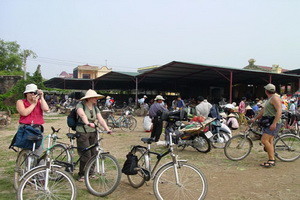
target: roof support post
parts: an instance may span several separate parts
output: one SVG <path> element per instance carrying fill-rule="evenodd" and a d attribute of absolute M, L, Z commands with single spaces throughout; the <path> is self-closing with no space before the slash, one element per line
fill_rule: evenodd
<path fill-rule="evenodd" d="M 65 78 L 63 81 L 64 85 L 64 89 L 66 89 L 66 87 Z"/>
<path fill-rule="evenodd" d="M 135 98 L 135 107 L 137 107 L 138 99 L 138 78 L 136 77 L 135 81 L 136 85 Z"/>
<path fill-rule="evenodd" d="M 95 86 L 94 80 L 92 80 L 92 88 L 94 91 L 94 84 Z"/>
<path fill-rule="evenodd" d="M 270 73 L 269 78 L 269 83 L 272 83 L 272 75 Z"/>
<path fill-rule="evenodd" d="M 298 90 L 296 91 L 300 90 L 300 78 L 298 78 Z"/>
<path fill-rule="evenodd" d="M 229 102 L 232 103 L 232 91 L 233 93 L 232 89 L 233 85 L 232 87 L 233 78 L 233 74 L 231 70 L 230 73 L 230 86 L 229 90 L 230 88 L 229 94 L 230 92 L 229 97 Z"/>

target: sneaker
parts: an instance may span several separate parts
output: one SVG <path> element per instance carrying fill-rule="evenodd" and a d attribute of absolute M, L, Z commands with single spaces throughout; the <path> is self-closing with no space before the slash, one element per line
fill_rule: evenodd
<path fill-rule="evenodd" d="M 155 143 L 157 144 L 155 145 L 161 145 L 165 146 L 166 144 L 166 142 L 164 141 L 159 141 Z"/>

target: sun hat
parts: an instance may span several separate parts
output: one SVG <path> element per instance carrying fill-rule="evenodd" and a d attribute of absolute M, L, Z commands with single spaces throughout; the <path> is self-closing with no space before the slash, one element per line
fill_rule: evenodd
<path fill-rule="evenodd" d="M 247 110 L 252 109 L 249 105 L 245 108 Z"/>
<path fill-rule="evenodd" d="M 108 96 L 107 95 L 106 99 L 110 99 L 112 97 Z"/>
<path fill-rule="evenodd" d="M 231 113 L 227 116 L 230 117 L 237 117 L 235 114 Z"/>
<path fill-rule="evenodd" d="M 221 117 L 222 115 L 223 118 L 227 118 L 227 114 L 224 112 L 221 112 L 219 113 Z"/>
<path fill-rule="evenodd" d="M 102 95 L 97 94 L 96 91 L 95 91 L 91 89 L 90 89 L 86 92 L 85 96 L 80 99 L 81 100 L 87 99 L 90 98 L 97 98 L 100 99 L 105 97 Z"/>
<path fill-rule="evenodd" d="M 274 85 L 270 83 L 265 86 L 264 87 L 267 91 L 274 92 L 276 91 L 276 89 L 275 85 Z"/>
<path fill-rule="evenodd" d="M 157 95 L 155 99 L 154 98 L 155 102 L 157 100 L 165 100 L 161 95 Z"/>
<path fill-rule="evenodd" d="M 147 96 L 145 95 L 142 97 L 147 98 Z"/>
<path fill-rule="evenodd" d="M 36 92 L 38 90 L 37 85 L 33 84 L 30 84 L 26 85 L 26 87 L 24 93 L 24 94 L 27 93 L 32 92 Z"/>

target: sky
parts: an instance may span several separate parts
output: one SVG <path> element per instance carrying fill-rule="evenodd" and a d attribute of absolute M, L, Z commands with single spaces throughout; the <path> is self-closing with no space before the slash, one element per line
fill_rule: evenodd
<path fill-rule="evenodd" d="M 30 49 L 38 55 L 37 59 L 29 58 L 27 62 L 27 70 L 32 74 L 40 63 L 42 76 L 47 79 L 58 76 L 63 70 L 71 74 L 76 66 L 87 64 L 101 67 L 106 65 L 114 71 L 123 71 L 134 72 L 140 67 L 145 67 L 153 65 L 163 65 L 173 61 L 178 61 L 237 68 L 241 69 L 247 65 L 250 58 L 254 58 L 257 65 L 270 66 L 277 64 L 285 69 L 300 69 L 300 0 L 150 0 L 19 0 L 0 0 L 0 39 L 7 41 L 16 41 L 24 49 Z"/>

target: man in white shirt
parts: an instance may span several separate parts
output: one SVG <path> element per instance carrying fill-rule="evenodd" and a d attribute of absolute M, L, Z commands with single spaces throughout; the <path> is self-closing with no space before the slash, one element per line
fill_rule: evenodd
<path fill-rule="evenodd" d="M 197 116 L 203 116 L 207 118 L 209 114 L 210 110 L 212 107 L 212 105 L 205 99 L 203 98 L 205 97 L 199 96 L 198 95 L 197 100 L 199 104 L 196 107 L 196 112 Z"/>

